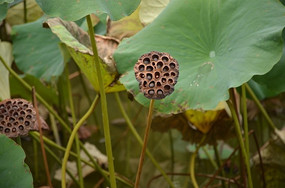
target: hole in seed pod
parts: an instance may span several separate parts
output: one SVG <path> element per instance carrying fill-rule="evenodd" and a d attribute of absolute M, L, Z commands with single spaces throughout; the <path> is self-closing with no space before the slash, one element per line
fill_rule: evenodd
<path fill-rule="evenodd" d="M 12 128 L 12 132 L 16 132 L 16 128 Z"/>
<path fill-rule="evenodd" d="M 18 108 L 18 106 L 14 105 L 13 104 L 12 109 L 17 110 Z"/>
<path fill-rule="evenodd" d="M 152 62 L 152 65 L 155 66 L 155 64 L 156 63 Z"/>
<path fill-rule="evenodd" d="M 5 125 L 6 122 L 5 121 L 1 121 L 1 125 Z"/>
<path fill-rule="evenodd" d="M 0 107 L 0 109 L 3 109 L 5 107 L 4 104 L 1 104 Z"/>
<path fill-rule="evenodd" d="M 164 62 L 168 62 L 169 59 L 167 58 L 169 57 L 163 56 L 162 59 Z"/>
<path fill-rule="evenodd" d="M 16 101 L 14 101 L 13 104 L 14 106 L 16 103 Z"/>
<path fill-rule="evenodd" d="M 161 86 L 161 83 L 159 82 L 157 82 L 157 86 Z"/>
<path fill-rule="evenodd" d="M 162 95 L 163 93 L 163 91 L 159 89 L 157 92 L 158 95 Z"/>
<path fill-rule="evenodd" d="M 31 119 L 33 117 L 31 115 L 27 115 L 26 117 L 27 119 Z"/>
<path fill-rule="evenodd" d="M 165 83 L 166 81 L 166 79 L 164 78 L 162 78 L 162 83 Z"/>
<path fill-rule="evenodd" d="M 5 133 L 9 133 L 10 131 L 9 127 L 8 129 L 7 127 L 5 130 Z"/>
<path fill-rule="evenodd" d="M 6 113 L 7 111 L 4 109 L 1 110 L 2 113 Z"/>
<path fill-rule="evenodd" d="M 29 126 L 30 124 L 30 122 L 29 121 L 25 121 L 24 125 L 25 123 L 25 126 Z"/>
<path fill-rule="evenodd" d="M 139 67 L 139 71 L 144 71 L 145 66 L 144 65 L 140 65 Z"/>
<path fill-rule="evenodd" d="M 174 76 L 172 77 L 176 76 L 175 72 L 171 72 L 171 76 Z"/>
<path fill-rule="evenodd" d="M 11 110 L 9 112 L 11 116 L 13 114 L 14 110 Z"/>
<path fill-rule="evenodd" d="M 173 69 L 175 68 L 175 64 L 174 63 L 170 63 L 170 68 Z"/>
<path fill-rule="evenodd" d="M 21 122 L 25 120 L 24 119 L 23 117 L 19 117 L 19 119 L 17 119 Z"/>
<path fill-rule="evenodd" d="M 21 124 L 19 127 L 20 130 L 24 130 L 24 128 Z"/>
<path fill-rule="evenodd" d="M 156 61 L 159 59 L 158 55 L 154 54 L 152 57 L 153 60 Z"/>
<path fill-rule="evenodd" d="M 3 131 L 3 127 L 1 125 L 0 127 L 0 131 Z"/>
<path fill-rule="evenodd" d="M 13 115 L 16 119 L 19 115 L 16 111 Z"/>
<path fill-rule="evenodd" d="M 7 123 L 7 125 L 8 127 L 12 127 L 12 124 L 11 123 Z"/>
<path fill-rule="evenodd" d="M 165 90 L 169 90 L 171 87 L 169 85 L 165 85 L 164 88 Z"/>
<path fill-rule="evenodd" d="M 144 87 L 146 87 L 147 83 L 147 81 L 144 81 L 143 84 Z"/>
<path fill-rule="evenodd" d="M 149 85 L 150 88 L 153 88 L 155 85 L 154 81 L 151 81 Z"/>
<path fill-rule="evenodd" d="M 142 72 L 140 75 L 141 78 L 144 78 L 145 76 Z"/>
<path fill-rule="evenodd" d="M 170 79 L 169 78 L 168 83 L 172 84 L 170 83 L 173 83 L 173 81 L 174 80 Z"/>
<path fill-rule="evenodd" d="M 9 120 L 11 122 L 15 121 L 16 120 L 12 117 L 10 117 Z"/>
<path fill-rule="evenodd" d="M 148 94 L 153 95 L 154 94 L 154 90 L 152 89 L 148 91 Z"/>
<path fill-rule="evenodd" d="M 164 70 L 165 72 L 169 70 L 169 68 L 170 67 L 166 66 L 163 68 L 163 72 Z"/>
<path fill-rule="evenodd" d="M 160 73 L 159 72 L 155 72 L 155 77 L 157 80 L 160 76 Z"/>
<path fill-rule="evenodd" d="M 32 113 L 32 110 L 30 109 L 25 110 L 29 113 Z"/>
<path fill-rule="evenodd" d="M 28 108 L 28 104 L 24 104 L 23 106 L 24 108 Z"/>
<path fill-rule="evenodd" d="M 152 71 L 153 69 L 153 67 L 151 66 L 147 66 L 146 70 L 148 71 Z"/>
<path fill-rule="evenodd" d="M 169 73 L 165 73 L 164 76 L 168 77 L 169 75 Z"/>
<path fill-rule="evenodd" d="M 8 111 L 11 107 L 10 104 L 9 106 L 7 106 Z"/>
<path fill-rule="evenodd" d="M 20 111 L 20 113 L 21 115 L 25 115 L 25 112 L 24 111 Z"/>
<path fill-rule="evenodd" d="M 10 105 L 12 102 L 11 101 L 7 101 L 6 104 L 6 105 Z"/>
<path fill-rule="evenodd" d="M 22 105 L 23 103 L 24 102 L 20 101 L 19 100 L 18 105 Z"/>
<path fill-rule="evenodd" d="M 143 63 L 145 64 L 149 64 L 150 63 L 150 59 L 149 58 L 145 58 L 144 60 L 143 58 Z"/>
<path fill-rule="evenodd" d="M 13 123 L 14 126 L 17 126 L 18 124 L 17 120 L 16 122 Z"/>
<path fill-rule="evenodd" d="M 0 121 L 5 118 L 4 117 L 3 115 L 0 115 Z"/>
<path fill-rule="evenodd" d="M 152 74 L 148 73 L 147 75 L 147 79 L 151 80 L 152 78 Z"/>
<path fill-rule="evenodd" d="M 161 68 L 163 65 L 163 63 L 162 62 L 158 62 L 157 64 L 157 68 Z"/>

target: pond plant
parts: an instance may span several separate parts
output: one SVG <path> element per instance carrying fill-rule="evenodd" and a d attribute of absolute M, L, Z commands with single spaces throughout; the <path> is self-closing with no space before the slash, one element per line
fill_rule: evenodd
<path fill-rule="evenodd" d="M 54 0 L 0 0 L 0 187 L 21 187 L 25 188 L 45 186 L 54 187 L 112 187 L 167 187 L 178 188 L 215 186 L 224 188 L 234 185 L 240 187 L 285 187 L 284 152 L 285 73 L 284 38 L 285 14 L 284 1 L 264 0 L 124 0 L 103 1 L 85 0 L 76 1 Z M 50 128 L 42 133 L 42 129 Z M 144 131 L 144 139 L 140 138 Z"/>

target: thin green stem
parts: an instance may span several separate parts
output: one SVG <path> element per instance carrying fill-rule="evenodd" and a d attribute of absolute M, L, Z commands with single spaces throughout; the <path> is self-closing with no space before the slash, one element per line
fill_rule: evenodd
<path fill-rule="evenodd" d="M 24 23 L 27 23 L 27 4 L 26 0 L 24 0 L 23 3 L 24 17 L 23 15 L 24 19 Z"/>
<path fill-rule="evenodd" d="M 209 154 L 208 150 L 204 147 L 202 147 L 202 149 L 207 157 L 210 161 L 212 165 L 215 169 L 216 171 L 218 169 L 218 165 L 217 164 L 214 160 L 212 156 Z"/>
<path fill-rule="evenodd" d="M 249 143 L 248 126 L 248 117 L 247 112 L 246 95 L 246 87 L 244 83 L 241 87 L 242 91 L 241 101 L 242 105 L 241 104 L 242 108 L 243 122 L 244 127 L 243 125 L 244 130 L 245 144 L 246 150 L 248 154 L 248 159 L 250 156 Z"/>
<path fill-rule="evenodd" d="M 213 146 L 216 159 L 218 166 L 219 167 L 221 167 L 221 163 L 222 164 L 219 152 L 217 148 L 217 144 L 216 142 Z M 224 178 L 225 176 L 225 174 L 223 168 L 221 171 L 221 174 Z M 222 185 L 223 188 L 227 187 L 225 186 L 225 182 L 223 181 L 221 181 Z"/>
<path fill-rule="evenodd" d="M 34 106 L 36 114 L 36 120 L 38 124 L 39 127 L 38 127 L 40 135 L 40 142 L 42 153 L 44 165 L 47 178 L 48 184 L 50 188 L 53 188 L 50 175 L 48 163 L 46 153 L 44 147 L 43 135 L 42 130 L 42 126 L 37 105 L 36 95 L 35 95 L 36 93 L 35 88 L 32 88 L 32 94 Z"/>
<path fill-rule="evenodd" d="M 63 160 L 62 169 L 62 180 L 61 185 L 62 183 L 62 188 L 66 188 L 66 167 L 69 155 L 73 142 L 74 139 L 76 135 L 78 130 L 80 127 L 91 114 L 93 111 L 95 107 L 98 102 L 99 96 L 96 96 L 93 102 L 88 110 L 85 114 L 77 123 L 74 127 L 74 129 L 73 129 L 69 139 L 68 142 L 64 156 Z"/>
<path fill-rule="evenodd" d="M 245 162 L 248 178 L 248 180 L 249 188 L 253 188 L 251 173 L 250 165 L 248 155 L 246 151 L 245 144 L 244 146 L 243 138 L 241 132 L 239 121 L 236 113 L 232 103 L 229 101 L 227 101 L 227 103 L 230 109 L 233 118 L 236 131 L 236 132 L 239 142 L 243 157 Z"/>
<path fill-rule="evenodd" d="M 141 146 L 143 146 L 143 141 L 142 139 L 136 130 L 132 122 L 126 112 L 123 106 L 120 98 L 118 92 L 116 92 L 115 95 L 116 100 L 118 104 L 120 110 L 129 128 L 134 136 Z M 160 172 L 163 176 L 171 188 L 174 188 L 174 186 L 172 182 L 165 172 L 160 166 L 159 164 L 155 159 L 151 153 L 148 149 L 146 149 L 146 153 L 149 158 L 155 166 Z"/>
<path fill-rule="evenodd" d="M 171 173 L 175 172 L 174 171 L 174 162 L 175 164 L 174 157 L 174 153 L 175 155 L 174 151 L 173 142 L 173 138 L 172 134 L 171 129 L 168 131 L 170 143 L 171 158 Z M 171 180 L 173 181 L 174 176 L 171 176 Z"/>
<path fill-rule="evenodd" d="M 206 134 L 204 134 L 201 140 L 199 145 L 197 146 L 195 151 L 192 155 L 190 161 L 190 167 L 189 165 L 190 173 L 190 178 L 194 187 L 195 188 L 199 188 L 195 175 L 195 162 L 196 156 L 199 150 L 199 149 L 203 143 L 206 138 Z"/>
<path fill-rule="evenodd" d="M 56 124 L 54 116 L 50 113 L 49 115 L 50 119 L 51 128 L 52 128 L 53 135 L 57 144 L 60 145 L 61 145 L 61 142 L 59 134 L 57 125 Z"/>
<path fill-rule="evenodd" d="M 113 159 L 112 148 L 110 132 L 108 114 L 107 103 L 103 79 L 100 66 L 100 62 L 97 50 L 96 41 L 95 42 L 94 32 L 91 20 L 91 16 L 87 15 L 86 17 L 88 25 L 88 29 L 92 47 L 93 53 L 94 55 L 95 67 L 94 67 L 96 72 L 97 78 L 99 84 L 100 92 L 101 105 L 103 124 L 104 130 L 105 144 L 108 161 L 108 166 L 110 174 L 110 178 L 111 188 L 115 188 L 118 186 L 116 185 L 115 172 Z"/>
<path fill-rule="evenodd" d="M 71 86 L 69 78 L 69 71 L 68 64 L 66 64 L 65 69 L 65 74 L 67 81 L 67 88 L 69 103 L 70 108 L 72 117 L 73 125 L 73 127 L 76 123 L 76 118 L 74 106 L 72 94 Z M 84 182 L 82 172 L 81 160 L 80 151 L 79 139 L 77 134 L 76 132 L 75 138 L 76 148 L 76 152 L 78 157 L 76 159 L 77 169 L 80 186 L 80 188 L 84 188 Z"/>
<path fill-rule="evenodd" d="M 152 116 L 154 105 L 154 99 L 151 99 L 150 101 L 149 110 L 147 118 L 147 125 L 145 131 L 144 140 L 142 149 L 140 157 L 139 164 L 137 172 L 135 184 L 135 188 L 138 188 L 139 186 L 140 179 L 142 171 L 143 164 L 145 156 L 145 153 L 147 145 L 150 129 L 151 128 Z"/>
<path fill-rule="evenodd" d="M 17 144 L 21 146 L 22 145 L 21 141 L 21 137 L 19 135 L 16 139 Z"/>
<path fill-rule="evenodd" d="M 253 91 L 247 83 L 245 83 L 245 85 L 246 89 L 258 107 L 265 118 L 269 124 L 270 126 L 273 130 L 274 131 L 278 130 L 277 129 L 275 125 L 269 116 L 265 109 L 260 102 L 257 97 L 254 93 Z"/>
<path fill-rule="evenodd" d="M 37 93 L 36 92 L 36 96 L 39 101 L 47 108 L 49 112 L 53 114 L 57 120 L 61 123 L 68 132 L 71 132 L 71 130 L 67 124 L 64 121 L 50 105 Z M 5 67 L 9 72 L 12 75 L 27 89 L 30 91 L 32 91 L 32 87 L 26 82 L 21 78 L 19 76 L 13 69 L 8 66 L 8 65 L 2 57 L 1 55 L 0 58 L 0 59 L 3 64 Z"/>
<path fill-rule="evenodd" d="M 39 178 L 39 167 L 38 152 L 38 146 L 36 140 L 33 139 L 33 147 L 34 161 L 33 159 L 34 165 L 34 176 L 35 180 L 38 180 Z"/>

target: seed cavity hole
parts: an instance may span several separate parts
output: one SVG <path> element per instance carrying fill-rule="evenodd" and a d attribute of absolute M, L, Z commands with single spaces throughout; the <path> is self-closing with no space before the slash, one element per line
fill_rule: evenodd
<path fill-rule="evenodd" d="M 149 64 L 150 63 L 150 59 L 149 58 L 145 58 L 144 60 L 143 58 L 143 63 L 145 64 Z"/>

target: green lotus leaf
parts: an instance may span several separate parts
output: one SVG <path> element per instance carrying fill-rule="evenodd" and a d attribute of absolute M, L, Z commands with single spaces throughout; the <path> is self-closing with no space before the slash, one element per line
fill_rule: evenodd
<path fill-rule="evenodd" d="M 5 18 L 8 10 L 8 3 L 4 3 L 0 4 L 0 22 Z"/>
<path fill-rule="evenodd" d="M 24 163 L 25 155 L 25 154 L 22 148 L 18 145 L 11 139 L 9 139 L 6 135 L 0 134 L 0 141 L 1 145 L 0 150 L 0 187 L 7 188 L 32 188 L 33 186 L 33 178 L 28 166 Z"/>
<path fill-rule="evenodd" d="M 95 67 L 95 59 L 92 51 L 88 33 L 83 30 L 77 26 L 74 22 L 70 22 L 64 21 L 59 18 L 54 18 L 46 21 L 45 25 L 50 28 L 55 35 L 58 36 L 61 41 L 66 47 L 74 60 L 91 83 L 96 91 L 99 91 L 99 84 L 97 78 Z M 97 42 L 98 53 L 100 57 L 100 66 L 104 81 L 105 90 L 108 94 L 108 92 L 113 92 L 125 90 L 124 86 L 117 81 L 119 76 L 112 58 L 112 55 L 118 44 L 117 40 L 112 38 L 96 35 L 95 38 Z"/>
<path fill-rule="evenodd" d="M 75 1 L 65 0 L 36 0 L 39 5 L 46 14 L 53 17 L 59 17 L 65 20 L 74 21 L 79 19 L 87 15 L 92 13 L 97 14 L 107 13 L 112 20 L 117 20 L 132 13 L 140 3 L 140 0 L 112 0 L 108 1 L 104 0 L 80 0 Z"/>
<path fill-rule="evenodd" d="M 133 93 L 136 100 L 142 104 L 147 106 L 150 102 L 139 91 L 139 86 L 134 75 L 133 67 L 137 60 L 141 55 L 150 51 L 158 51 L 170 53 L 179 63 L 180 72 L 178 81 L 175 87 L 173 94 L 160 101 L 155 101 L 155 108 L 159 111 L 165 113 L 177 113 L 189 109 L 202 109 L 207 110 L 212 109 L 221 101 L 228 100 L 228 88 L 237 87 L 251 79 L 252 76 L 265 74 L 277 63 L 281 56 L 282 52 L 282 43 L 281 32 L 285 24 L 285 9 L 279 1 L 263 0 L 258 1 L 254 0 L 172 0 L 159 16 L 150 24 L 137 34 L 121 43 L 114 55 L 119 73 L 124 74 L 121 81 L 129 91 Z"/>
<path fill-rule="evenodd" d="M 50 81 L 52 77 L 55 77 L 61 75 L 64 66 L 64 62 L 58 45 L 59 41 L 57 37 L 53 35 L 51 31 L 42 27 L 42 24 L 45 18 L 42 18 L 34 22 L 26 24 L 14 26 L 13 29 L 14 33 L 13 38 L 13 52 L 16 64 L 19 69 L 25 73 L 29 74 L 46 81 Z"/>
<path fill-rule="evenodd" d="M 281 58 L 278 63 L 274 65 L 274 66 L 269 72 L 264 75 L 262 75 L 254 76 L 250 82 L 249 83 L 251 87 L 252 87 L 259 98 L 260 99 L 262 99 L 275 96 L 285 91 L 285 46 L 283 43 L 283 53 Z M 285 32 L 283 31 L 282 36 L 284 42 L 285 36 Z"/>

